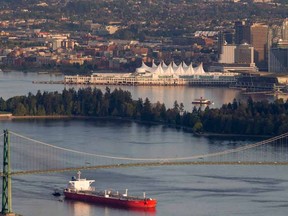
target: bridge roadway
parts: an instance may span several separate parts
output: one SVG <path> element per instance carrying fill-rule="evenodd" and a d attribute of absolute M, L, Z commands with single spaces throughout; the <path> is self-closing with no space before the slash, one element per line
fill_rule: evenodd
<path fill-rule="evenodd" d="M 26 171 L 19 171 L 11 172 L 12 177 L 13 176 L 21 175 L 34 174 L 41 174 L 50 173 L 63 172 L 74 171 L 83 170 L 104 169 L 125 168 L 133 167 L 164 166 L 173 166 L 194 165 L 238 165 L 259 166 L 287 166 L 288 162 L 267 162 L 245 161 L 224 161 L 220 162 L 206 161 L 190 161 L 182 162 L 184 161 L 174 162 L 164 161 L 166 162 L 149 162 L 137 163 L 117 164 L 105 165 L 87 166 L 83 166 L 59 169 L 36 170 Z M 0 176 L 4 176 L 2 172 L 0 172 Z"/>

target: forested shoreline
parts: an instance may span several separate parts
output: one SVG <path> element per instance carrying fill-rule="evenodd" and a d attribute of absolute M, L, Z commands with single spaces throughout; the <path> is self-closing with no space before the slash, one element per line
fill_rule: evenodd
<path fill-rule="evenodd" d="M 107 87 L 104 93 L 98 88 L 82 88 L 77 91 L 74 89 L 64 89 L 62 93 L 56 92 L 43 92 L 38 91 L 35 95 L 30 93 L 26 96 L 17 96 L 4 100 L 1 96 L 0 101 L 0 112 L 9 112 L 16 116 L 59 116 L 114 117 L 118 117 L 154 123 L 159 123 L 191 128 L 193 132 L 200 133 L 236 134 L 247 135 L 277 135 L 288 131 L 288 102 L 280 99 L 272 103 L 265 101 L 256 102 L 250 98 L 246 101 L 238 101 L 234 99 L 231 103 L 225 104 L 220 108 L 211 108 L 207 107 L 203 110 L 195 107 L 191 111 L 185 111 L 183 104 L 175 101 L 173 107 L 167 109 L 165 104 L 159 102 L 155 103 L 151 103 L 148 98 L 144 99 L 133 100 L 130 92 L 119 89 L 112 91 Z"/>

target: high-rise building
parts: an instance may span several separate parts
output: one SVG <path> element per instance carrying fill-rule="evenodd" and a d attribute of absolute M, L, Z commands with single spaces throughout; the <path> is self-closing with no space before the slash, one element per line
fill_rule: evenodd
<path fill-rule="evenodd" d="M 269 67 L 269 72 L 284 73 L 288 74 L 288 48 L 281 48 L 275 47 L 270 49 Z"/>
<path fill-rule="evenodd" d="M 223 51 L 220 56 L 219 63 L 228 64 L 244 64 L 255 65 L 254 62 L 254 48 L 250 45 L 246 43 L 244 43 L 240 45 L 229 45 L 227 44 L 222 46 L 222 51 Z"/>
<path fill-rule="evenodd" d="M 243 26 L 245 25 L 245 21 L 236 21 L 234 25 L 235 33 L 235 44 L 240 44 L 242 39 L 243 39 Z"/>
<path fill-rule="evenodd" d="M 222 46 L 222 53 L 220 54 L 219 63 L 235 63 L 235 57 L 234 59 L 235 50 L 236 46 L 234 45 L 227 45 L 227 44 Z"/>
<path fill-rule="evenodd" d="M 219 59 L 218 63 L 214 63 L 209 67 L 209 71 L 220 71 L 224 72 L 235 71 L 251 71 L 255 72 L 259 70 L 258 69 L 255 64 L 254 61 L 254 48 L 250 45 L 246 43 L 238 45 L 232 44 L 224 44 L 222 47 L 222 52 Z"/>
<path fill-rule="evenodd" d="M 225 42 L 228 44 L 233 44 L 234 42 L 234 31 L 228 30 L 223 32 Z"/>
<path fill-rule="evenodd" d="M 222 49 L 223 45 L 228 44 L 233 44 L 234 32 L 232 31 L 220 31 L 218 34 L 218 57 L 220 60 L 220 56 L 223 52 Z"/>
<path fill-rule="evenodd" d="M 254 48 L 249 45 L 250 44 L 245 43 L 240 45 L 235 48 L 235 63 L 242 64 L 250 64 L 254 65 Z"/>
<path fill-rule="evenodd" d="M 257 67 L 261 70 L 267 70 L 268 68 L 268 56 L 267 52 L 268 32 L 268 26 L 264 24 L 258 23 L 256 23 L 252 25 L 250 30 L 251 32 L 251 44 L 254 48 L 254 60 Z"/>
<path fill-rule="evenodd" d="M 282 41 L 281 39 L 277 45 L 277 46 L 270 48 L 269 57 L 269 72 L 284 73 L 288 74 L 288 41 Z"/>
<path fill-rule="evenodd" d="M 258 69 L 255 65 L 254 60 L 254 51 L 253 47 L 246 43 L 239 45 L 232 45 L 226 44 L 222 46 L 222 52 L 219 59 L 218 63 L 215 63 L 209 67 L 209 71 L 258 71 Z"/>
<path fill-rule="evenodd" d="M 287 18 L 283 21 L 282 28 L 282 38 L 283 40 L 287 40 L 288 42 L 288 18 Z"/>
<path fill-rule="evenodd" d="M 242 21 L 236 21 L 234 25 L 235 31 L 235 44 L 250 43 L 250 24 L 248 22 Z"/>

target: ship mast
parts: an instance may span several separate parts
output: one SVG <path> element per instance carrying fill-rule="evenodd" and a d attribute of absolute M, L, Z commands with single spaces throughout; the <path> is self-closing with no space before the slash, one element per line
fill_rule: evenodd
<path fill-rule="evenodd" d="M 81 178 L 81 172 L 79 170 L 77 173 L 77 180 L 80 180 Z"/>

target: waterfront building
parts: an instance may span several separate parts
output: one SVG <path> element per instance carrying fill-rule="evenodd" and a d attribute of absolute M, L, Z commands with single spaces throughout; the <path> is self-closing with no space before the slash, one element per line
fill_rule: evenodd
<path fill-rule="evenodd" d="M 258 70 L 254 62 L 254 48 L 250 45 L 246 43 L 242 43 L 244 44 L 236 45 L 229 45 L 227 44 L 222 46 L 222 53 L 220 56 L 219 62 L 218 63 L 214 63 L 209 67 L 209 71 L 218 71 L 222 72 L 237 71 L 248 71 L 257 72 Z"/>
<path fill-rule="evenodd" d="M 258 68 L 254 65 L 256 64 L 243 64 L 235 63 L 231 64 L 215 63 L 209 67 L 209 71 L 229 72 L 248 72 L 246 71 L 254 72 L 258 72 Z"/>
<path fill-rule="evenodd" d="M 235 63 L 240 64 L 248 64 L 255 65 L 254 62 L 254 48 L 248 44 L 247 43 L 243 43 L 235 48 Z"/>
<path fill-rule="evenodd" d="M 219 63 L 226 63 L 228 64 L 235 63 L 235 54 L 234 56 L 236 46 L 234 45 L 230 45 L 226 44 L 224 45 L 223 45 L 221 49 L 222 51 L 222 53 L 220 55 Z"/>
<path fill-rule="evenodd" d="M 288 73 L 288 43 L 284 43 L 283 45 L 283 41 L 280 41 L 280 43 L 278 43 L 276 47 L 274 47 L 270 48 L 269 57 L 269 72 L 282 73 Z"/>
<path fill-rule="evenodd" d="M 223 86 L 227 86 L 236 82 L 237 73 L 233 73 L 207 72 L 204 71 L 202 63 L 196 67 L 193 67 L 192 63 L 187 65 L 183 62 L 178 65 L 173 62 L 167 65 L 163 62 L 157 65 L 153 62 L 151 67 L 142 62 L 142 66 L 138 68 L 134 73 L 117 74 L 113 73 L 94 73 L 89 76 L 64 76 L 64 84 L 85 84 L 124 85 L 188 85 Z"/>
<path fill-rule="evenodd" d="M 251 26 L 251 44 L 254 48 L 254 60 L 257 67 L 261 70 L 267 70 L 268 66 L 267 44 L 268 38 L 268 26 L 264 24 L 258 23 L 256 23 Z"/>
<path fill-rule="evenodd" d="M 265 73 L 265 74 L 258 73 L 256 74 L 246 73 L 248 74 L 243 73 L 238 77 L 237 82 L 235 85 L 235 87 L 241 88 L 245 89 L 249 91 L 256 91 L 254 92 L 261 91 L 274 91 L 280 84 L 279 80 L 281 80 L 281 78 L 279 78 L 266 72 Z M 286 77 L 286 79 L 284 78 L 286 81 L 287 79 Z"/>

